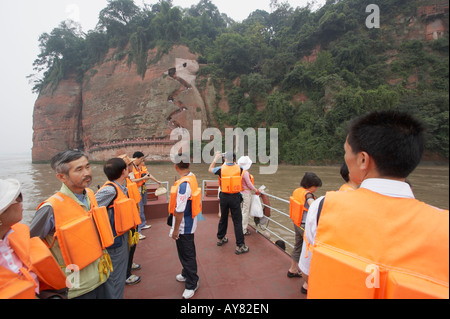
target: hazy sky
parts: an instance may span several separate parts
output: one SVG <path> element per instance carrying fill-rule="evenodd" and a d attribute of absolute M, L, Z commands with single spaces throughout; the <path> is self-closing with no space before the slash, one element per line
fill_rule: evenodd
<path fill-rule="evenodd" d="M 1 0 L 0 23 L 1 42 L 0 59 L 2 66 L 2 76 L 0 82 L 0 154 L 31 152 L 33 131 L 32 126 L 33 109 L 37 96 L 31 92 L 33 86 L 25 76 L 34 73 L 32 64 L 40 52 L 38 40 L 39 36 L 45 32 L 49 33 L 63 21 L 67 19 L 71 19 L 79 22 L 85 32 L 94 28 L 98 21 L 99 12 L 108 5 L 106 0 Z M 247 18 L 249 14 L 258 9 L 270 11 L 270 0 L 212 0 L 222 13 L 225 13 L 236 21 L 241 21 Z M 324 4 L 326 0 L 288 0 L 292 7 L 304 7 L 309 2 L 314 3 L 314 8 L 319 7 Z M 186 8 L 199 2 L 199 0 L 173 0 L 174 5 Z M 158 3 L 158 0 L 134 0 L 137 5 Z"/>

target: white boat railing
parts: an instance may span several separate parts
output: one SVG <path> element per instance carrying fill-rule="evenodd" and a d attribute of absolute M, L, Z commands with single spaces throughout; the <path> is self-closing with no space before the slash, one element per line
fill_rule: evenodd
<path fill-rule="evenodd" d="M 283 225 L 277 221 L 272 217 L 267 217 L 266 215 L 266 217 L 269 221 L 274 223 L 280 227 L 284 229 L 290 233 L 295 236 L 295 232 L 291 229 Z M 268 228 L 269 223 L 268 223 L 266 228 L 262 230 L 267 231 L 283 241 L 292 248 L 294 248 L 294 245 L 292 244 L 287 240 Z M 286 213 L 270 205 L 267 205 L 262 202 L 262 205 L 271 209 L 271 211 L 275 211 L 280 214 L 290 218 L 289 214 Z M 272 199 L 274 199 L 281 202 L 289 204 L 290 202 L 282 198 L 263 192 L 263 194 L 267 196 Z M 257 229 L 256 227 L 257 231 L 258 233 L 258 227 Z"/>
<path fill-rule="evenodd" d="M 282 240 L 289 246 L 294 249 L 294 245 L 288 240 L 284 238 L 273 230 L 269 228 L 270 222 L 272 222 L 288 232 L 294 236 L 295 236 L 295 232 L 291 229 L 282 224 L 276 220 L 274 216 L 270 217 L 265 216 L 269 221 L 266 226 L 260 225 L 258 228 L 257 224 L 255 228 L 257 232 L 263 234 L 259 231 L 259 227 L 262 231 L 266 231 L 278 238 Z M 202 187 L 202 201 L 204 198 L 207 190 L 217 190 L 217 187 L 211 188 L 206 188 L 206 184 L 210 182 L 217 182 L 217 180 L 203 180 Z M 272 205 L 267 205 L 262 202 L 262 205 L 271 209 L 271 211 L 275 211 L 280 214 L 289 218 L 290 221 L 290 217 L 288 213 L 286 213 Z M 264 194 L 270 198 L 275 200 L 289 205 L 289 201 L 284 199 L 264 192 Z"/>

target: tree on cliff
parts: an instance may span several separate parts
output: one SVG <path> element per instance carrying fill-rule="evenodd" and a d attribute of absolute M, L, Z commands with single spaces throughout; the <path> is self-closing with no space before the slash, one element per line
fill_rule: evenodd
<path fill-rule="evenodd" d="M 130 34 L 132 33 L 132 29 L 130 25 L 131 21 L 140 13 L 140 9 L 135 5 L 133 0 L 108 0 L 108 4 L 106 8 L 101 11 L 99 15 L 99 21 L 97 25 L 97 31 L 103 32 L 106 30 L 110 46 L 125 47 L 129 40 Z"/>
<path fill-rule="evenodd" d="M 72 73 L 76 73 L 78 69 L 82 64 L 84 49 L 84 41 L 80 26 L 72 21 L 68 22 L 64 21 L 49 34 L 47 33 L 42 34 L 39 39 L 41 52 L 33 63 L 34 69 L 39 73 L 44 71 L 43 78 L 35 81 L 35 86 L 32 91 L 38 92 L 44 87 L 48 85 L 56 87 L 60 80 Z"/>
<path fill-rule="evenodd" d="M 133 0 L 108 0 L 108 6 L 100 12 L 99 18 L 99 22 L 98 26 L 108 29 L 108 27 L 117 23 L 128 26 L 133 18 L 137 16 L 140 11 L 139 7 L 136 6 Z"/>

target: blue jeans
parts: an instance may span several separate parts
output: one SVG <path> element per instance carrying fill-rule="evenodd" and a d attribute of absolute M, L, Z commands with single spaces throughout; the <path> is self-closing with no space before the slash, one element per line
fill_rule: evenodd
<path fill-rule="evenodd" d="M 139 225 L 138 226 L 138 231 L 140 234 L 142 229 L 146 224 L 146 220 L 145 216 L 144 205 L 147 204 L 147 190 L 145 187 L 143 193 L 141 190 L 141 200 L 139 203 L 139 212 L 141 220 L 141 224 Z"/>

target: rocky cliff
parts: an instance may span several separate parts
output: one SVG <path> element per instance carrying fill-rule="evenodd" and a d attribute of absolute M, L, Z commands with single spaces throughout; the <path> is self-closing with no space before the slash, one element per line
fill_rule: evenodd
<path fill-rule="evenodd" d="M 87 72 L 82 85 L 72 78 L 61 81 L 55 90 L 44 89 L 35 103 L 34 113 L 33 162 L 47 161 L 59 151 L 76 148 L 84 150 L 90 155 L 90 160 L 103 161 L 111 157 L 125 152 L 130 153 L 140 149 L 154 160 L 168 160 L 170 150 L 175 142 L 170 140 L 170 132 L 177 127 L 184 127 L 192 134 L 193 120 L 202 120 L 202 125 L 207 126 L 207 107 L 196 85 L 196 78 L 199 68 L 196 55 L 190 53 L 188 47 L 176 46 L 167 54 L 161 57 L 158 62 L 149 67 L 144 78 L 137 74 L 135 64 L 128 65 L 126 58 L 118 59 L 116 50 L 110 50 L 103 62 Z M 154 59 L 157 53 L 156 49 L 149 52 L 149 59 Z"/>
<path fill-rule="evenodd" d="M 210 79 L 196 79 L 199 72 L 198 55 L 192 54 L 186 46 L 174 46 L 170 52 L 160 57 L 157 49 L 148 51 L 148 61 L 157 61 L 149 65 L 144 78 L 138 74 L 136 63 L 129 64 L 123 50 L 110 49 L 103 61 L 86 72 L 82 83 L 78 82 L 74 76 L 62 80 L 55 89 L 48 87 L 41 90 L 34 109 L 33 162 L 48 161 L 59 151 L 77 148 L 86 151 L 92 160 L 103 161 L 122 153 L 133 154 L 137 149 L 149 155 L 152 160 L 169 160 L 170 150 L 176 142 L 170 140 L 170 134 L 174 128 L 181 127 L 185 128 L 192 134 L 193 120 L 201 120 L 204 128 L 208 126 L 217 126 L 212 115 L 215 107 L 227 114 L 230 109 L 224 84 L 215 87 Z M 398 43 L 409 40 L 432 41 L 448 35 L 448 1 L 444 3 L 418 7 L 417 15 L 409 16 L 398 15 L 395 20 L 395 26 L 381 26 L 388 31 L 394 29 L 393 35 Z M 416 72 L 410 75 L 405 82 L 404 73 L 398 74 L 394 72 L 386 80 L 386 84 L 395 85 L 403 82 L 406 89 L 415 89 L 419 84 Z M 325 86 L 325 110 L 333 109 L 335 92 L 332 82 L 330 87 Z M 398 59 L 399 52 L 396 48 L 386 53 L 386 68 Z M 309 56 L 303 58 L 304 63 L 314 63 L 322 48 L 318 44 Z M 296 91 L 292 98 L 292 102 L 307 102 L 307 92 Z M 265 101 L 257 101 L 257 110 L 265 109 Z M 239 78 L 233 84 L 238 86 Z M 200 83 L 201 89 L 195 84 Z"/>

